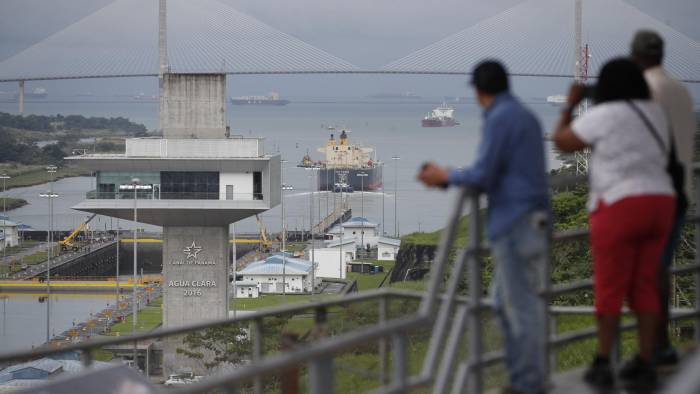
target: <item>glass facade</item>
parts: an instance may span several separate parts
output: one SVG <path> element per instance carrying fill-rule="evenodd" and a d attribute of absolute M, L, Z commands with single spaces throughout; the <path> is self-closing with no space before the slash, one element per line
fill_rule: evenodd
<path fill-rule="evenodd" d="M 236 200 L 235 185 L 226 185 L 224 190 L 220 189 L 220 172 L 193 172 L 173 171 L 151 172 L 144 171 L 132 172 L 98 171 L 96 175 L 97 189 L 88 193 L 87 199 L 125 199 L 134 198 L 133 189 L 130 188 L 133 178 L 139 178 L 141 184 L 145 189 L 137 190 L 138 199 L 160 199 L 181 200 L 185 199 L 204 200 Z M 253 172 L 252 186 L 253 192 L 251 197 L 255 200 L 263 200 L 262 172 Z M 250 199 L 249 191 L 245 196 L 241 194 L 237 198 Z"/>
<path fill-rule="evenodd" d="M 131 172 L 98 171 L 96 175 L 97 188 L 95 197 L 103 199 L 128 198 L 133 198 L 133 190 L 122 190 L 119 186 L 126 185 L 131 185 L 133 178 L 138 178 L 141 185 L 146 185 L 151 186 L 151 190 L 138 190 L 138 198 L 153 198 L 153 193 L 158 191 L 158 186 L 160 183 L 160 172 L 147 172 L 145 171 Z"/>
<path fill-rule="evenodd" d="M 205 200 L 212 199 L 216 200 L 220 199 L 219 192 L 219 172 L 161 172 L 160 175 L 161 184 L 160 191 L 162 199 L 196 199 Z"/>

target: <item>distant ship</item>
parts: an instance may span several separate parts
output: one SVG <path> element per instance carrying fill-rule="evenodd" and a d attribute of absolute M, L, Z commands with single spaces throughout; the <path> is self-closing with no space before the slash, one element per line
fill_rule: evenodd
<path fill-rule="evenodd" d="M 43 99 L 47 97 L 47 90 L 44 88 L 36 88 L 31 91 L 24 94 L 25 99 Z M 19 98 L 19 92 L 15 93 L 15 99 Z"/>
<path fill-rule="evenodd" d="M 422 97 L 411 92 L 406 92 L 404 93 L 379 93 L 368 96 L 369 98 L 388 99 L 419 99 Z"/>
<path fill-rule="evenodd" d="M 447 106 L 443 103 L 444 104 L 440 106 L 431 111 L 429 114 L 422 119 L 422 127 L 449 127 L 459 125 L 459 123 L 453 118 L 454 108 Z"/>
<path fill-rule="evenodd" d="M 146 95 L 146 94 L 142 92 L 137 95 L 132 96 L 132 99 L 138 101 L 152 102 L 156 102 L 159 101 L 159 96 L 155 95 Z"/>
<path fill-rule="evenodd" d="M 566 103 L 567 99 L 567 96 L 563 95 L 551 95 L 546 98 L 547 102 L 554 105 L 560 105 Z"/>
<path fill-rule="evenodd" d="M 325 160 L 319 161 L 313 161 L 307 153 L 298 167 L 319 168 L 319 190 L 324 191 L 344 192 L 371 191 L 381 189 L 383 185 L 382 171 L 384 163 L 370 157 L 375 149 L 355 144 L 350 144 L 346 130 L 342 130 L 338 141 L 331 135 L 325 146 L 318 149 L 318 151 L 325 154 Z"/>
<path fill-rule="evenodd" d="M 272 92 L 266 96 L 246 96 L 232 97 L 231 101 L 233 105 L 266 105 L 283 106 L 289 104 L 290 100 L 280 99 L 280 94 L 276 92 Z"/>

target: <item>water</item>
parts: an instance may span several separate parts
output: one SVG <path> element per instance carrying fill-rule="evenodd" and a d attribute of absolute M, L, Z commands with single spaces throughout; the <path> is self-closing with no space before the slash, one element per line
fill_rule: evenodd
<path fill-rule="evenodd" d="M 0 293 L 0 349 L 5 352 L 27 349 L 44 343 L 46 336 L 46 302 L 38 302 L 41 295 L 33 294 L 6 294 Z M 93 314 L 100 312 L 109 304 L 114 302 L 114 294 L 60 294 L 51 296 L 51 322 L 50 331 L 51 335 L 57 335 L 68 329 L 74 324 L 87 320 Z"/>
<path fill-rule="evenodd" d="M 473 160 L 480 140 L 481 110 L 476 104 L 458 104 L 454 115 L 462 125 L 450 128 L 421 128 L 420 121 L 423 115 L 438 104 L 413 103 L 321 102 L 294 102 L 284 107 L 244 106 L 230 106 L 228 111 L 232 134 L 264 137 L 267 153 L 280 153 L 288 161 L 283 169 L 283 182 L 294 186 L 294 190 L 285 193 L 288 230 L 309 226 L 309 172 L 295 166 L 308 151 L 314 159 L 322 158 L 316 149 L 324 145 L 330 134 L 324 125 L 335 125 L 353 130 L 348 136 L 352 143 L 361 143 L 376 148 L 377 158 L 385 162 L 384 173 L 385 195 L 379 192 L 365 193 L 356 192 L 349 196 L 354 214 L 359 216 L 364 205 L 364 216 L 382 225 L 382 198 L 384 202 L 384 229 L 389 234 L 394 234 L 394 203 L 398 206 L 397 222 L 401 234 L 419 230 L 430 231 L 442 227 L 446 221 L 447 207 L 454 198 L 454 193 L 427 189 L 416 181 L 415 176 L 422 163 L 428 160 L 455 167 L 470 164 Z M 153 128 L 157 122 L 157 103 L 86 103 L 34 102 L 27 105 L 29 112 L 41 114 L 78 113 L 87 116 L 124 116 Z M 55 211 L 56 228 L 63 229 L 73 228 L 86 216 L 69 208 L 83 199 L 85 192 L 94 188 L 94 179 L 86 177 L 62 180 L 55 183 L 54 188 L 61 196 L 56 202 Z M 11 218 L 40 230 L 46 228 L 46 201 L 38 197 L 39 193 L 47 190 L 47 184 L 33 187 L 12 190 L 7 194 L 27 199 L 31 205 L 9 212 Z M 546 131 L 550 131 L 558 117 L 558 108 L 544 103 L 532 103 L 531 107 L 538 115 Z M 277 207 L 261 215 L 268 229 L 275 231 L 281 227 L 281 208 Z M 329 193 L 315 193 L 314 220 L 318 217 L 318 202 L 320 197 L 321 214 L 325 213 L 326 205 L 332 206 L 333 195 Z M 258 228 L 253 218 L 236 223 L 236 232 L 254 232 Z M 94 226 L 112 228 L 108 218 L 98 218 Z M 0 111 L 15 111 L 12 103 L 0 103 Z M 560 164 L 550 152 L 549 165 L 554 168 Z M 402 157 L 397 161 L 391 161 L 392 156 Z M 128 224 L 122 221 L 122 228 L 129 228 Z"/>

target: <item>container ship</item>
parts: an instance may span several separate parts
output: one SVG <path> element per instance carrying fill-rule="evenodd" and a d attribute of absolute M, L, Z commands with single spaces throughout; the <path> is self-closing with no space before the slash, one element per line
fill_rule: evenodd
<path fill-rule="evenodd" d="M 453 118 L 454 108 L 447 106 L 444 104 L 433 110 L 427 115 L 422 119 L 422 127 L 449 127 L 459 125 L 459 123 Z"/>
<path fill-rule="evenodd" d="M 345 192 L 362 191 L 372 191 L 381 189 L 383 185 L 382 171 L 383 163 L 371 157 L 375 149 L 356 144 L 350 144 L 346 130 L 342 130 L 338 141 L 332 133 L 325 147 L 318 148 L 319 152 L 325 154 L 325 160 L 319 161 L 313 161 L 307 153 L 298 167 L 319 168 L 318 190 L 323 191 Z"/>
<path fill-rule="evenodd" d="M 290 100 L 281 99 L 279 93 L 275 92 L 271 92 L 266 96 L 246 96 L 232 97 L 231 101 L 233 105 L 264 105 L 283 106 L 289 104 Z"/>

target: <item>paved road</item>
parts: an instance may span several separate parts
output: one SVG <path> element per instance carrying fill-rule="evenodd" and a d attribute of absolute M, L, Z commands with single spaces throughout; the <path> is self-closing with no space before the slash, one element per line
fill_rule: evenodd
<path fill-rule="evenodd" d="M 78 258 L 102 248 L 112 245 L 116 241 L 108 241 L 110 242 L 98 243 L 94 243 L 76 252 L 71 251 L 69 252 L 64 252 L 52 258 L 51 265 L 52 270 L 55 268 L 72 260 Z M 40 274 L 46 271 L 48 266 L 47 261 L 37 264 L 31 265 L 25 270 L 17 272 L 8 277 L 12 279 L 27 279 Z M 46 249 L 45 243 L 42 250 Z"/>

